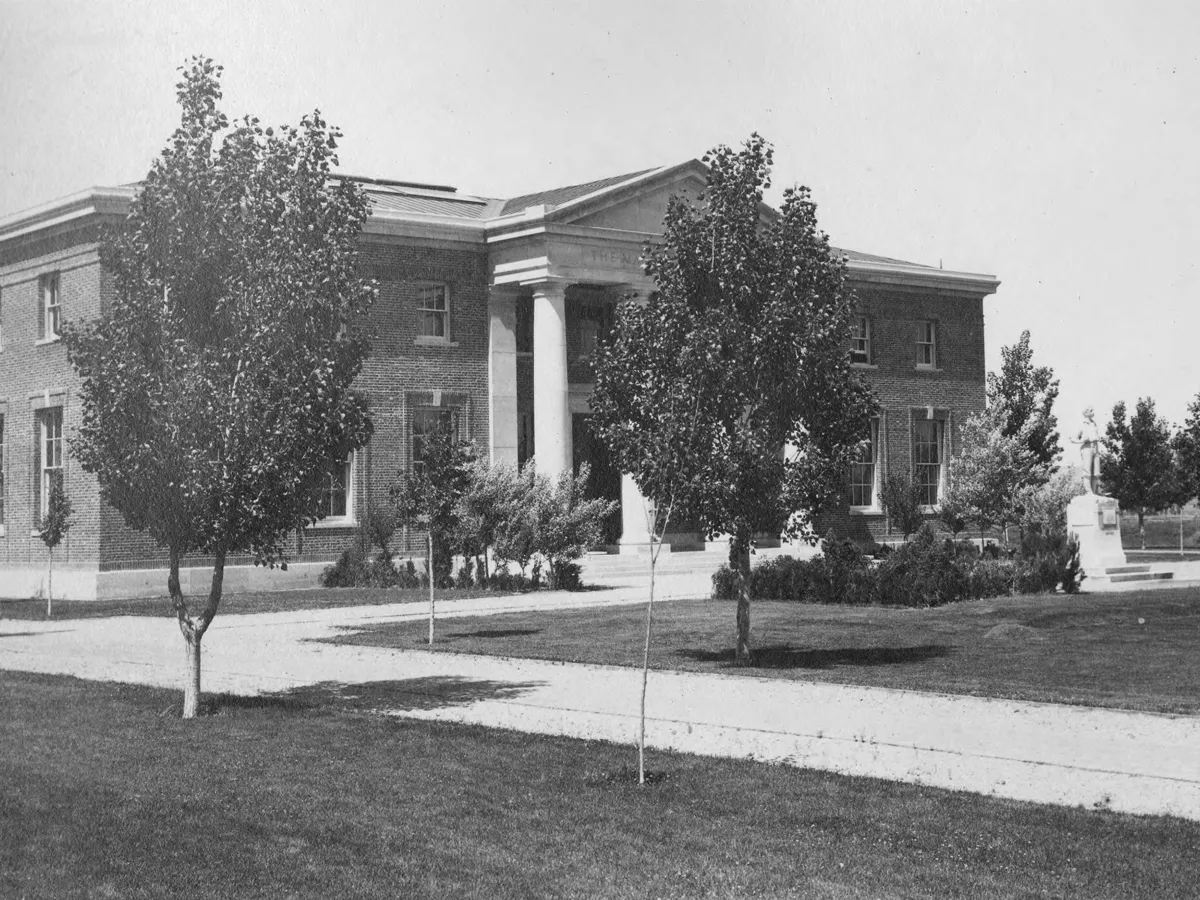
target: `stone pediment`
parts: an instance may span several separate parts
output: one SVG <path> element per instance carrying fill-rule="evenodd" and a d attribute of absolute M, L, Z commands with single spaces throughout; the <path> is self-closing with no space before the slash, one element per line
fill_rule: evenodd
<path fill-rule="evenodd" d="M 706 183 L 706 168 L 696 159 L 680 165 L 654 171 L 624 184 L 614 186 L 556 207 L 546 215 L 547 222 L 646 234 L 660 234 L 669 199 L 675 195 L 684 195 L 694 199 L 703 191 Z"/>

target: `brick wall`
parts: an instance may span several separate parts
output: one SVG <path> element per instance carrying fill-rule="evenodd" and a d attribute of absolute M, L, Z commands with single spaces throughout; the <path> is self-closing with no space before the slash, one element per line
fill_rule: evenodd
<path fill-rule="evenodd" d="M 983 308 L 980 296 L 946 295 L 855 285 L 860 313 L 872 321 L 872 364 L 861 367 L 877 393 L 881 408 L 879 426 L 879 466 L 882 473 L 913 474 L 913 421 L 927 417 L 930 407 L 936 417 L 944 420 L 950 452 L 958 446 L 958 431 L 966 417 L 985 408 L 985 365 Z M 850 512 L 848 495 L 844 509 L 822 516 L 820 530 L 832 529 L 856 540 L 900 540 L 901 534 L 889 532 L 884 514 Z M 937 323 L 937 365 L 932 371 L 917 367 L 917 326 L 925 320 Z"/>
<path fill-rule="evenodd" d="M 462 437 L 472 439 L 485 453 L 488 442 L 488 345 L 489 333 L 486 255 L 482 248 L 465 250 L 415 246 L 364 240 L 359 263 L 364 275 L 378 281 L 379 296 L 363 326 L 371 337 L 371 351 L 356 385 L 368 398 L 375 433 L 368 445 L 355 454 L 351 503 L 358 521 L 371 503 L 384 501 L 398 472 L 409 467 L 411 456 L 411 417 L 414 406 L 440 404 L 458 409 Z M 105 509 L 102 569 L 142 568 L 166 565 L 166 555 L 145 535 L 127 528 L 115 510 Z M 352 521 L 343 524 L 319 523 L 287 542 L 292 561 L 330 561 L 355 540 L 355 526 Z M 443 345 L 418 343 L 417 285 L 424 283 L 445 284 L 449 295 L 449 341 Z M 399 533 L 395 543 L 402 552 L 423 547 L 423 535 L 410 535 Z M 230 564 L 249 563 L 249 557 L 230 558 Z"/>
<path fill-rule="evenodd" d="M 38 439 L 38 412 L 48 407 L 61 407 L 64 437 L 63 470 L 64 488 L 74 507 L 72 527 L 55 553 L 55 568 L 94 568 L 99 558 L 100 504 L 96 479 L 82 471 L 65 444 L 80 425 L 79 382 L 68 363 L 63 342 L 41 340 L 40 289 L 42 277 L 56 272 L 63 321 L 92 318 L 99 314 L 102 291 L 111 291 L 111 279 L 101 271 L 92 228 L 55 234 L 6 246 L 0 256 L 0 411 L 3 415 L 4 532 L 0 539 L 0 568 L 36 568 L 46 565 L 46 547 L 35 533 L 41 479 L 35 456 Z"/>

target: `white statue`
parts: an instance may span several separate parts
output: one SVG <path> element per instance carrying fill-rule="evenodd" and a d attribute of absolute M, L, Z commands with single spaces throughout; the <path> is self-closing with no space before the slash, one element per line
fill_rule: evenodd
<path fill-rule="evenodd" d="M 1084 410 L 1084 422 L 1074 437 L 1069 438 L 1070 442 L 1079 445 L 1082 469 L 1082 483 L 1087 494 L 1096 494 L 1099 476 L 1100 448 L 1100 434 L 1094 420 L 1094 410 L 1089 407 Z"/>

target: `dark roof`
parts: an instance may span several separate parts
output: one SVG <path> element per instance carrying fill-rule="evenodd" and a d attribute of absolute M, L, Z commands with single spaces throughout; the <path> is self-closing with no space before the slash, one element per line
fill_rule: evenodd
<path fill-rule="evenodd" d="M 501 210 L 500 215 L 520 212 L 530 206 L 547 205 L 557 206 L 599 190 L 619 184 L 656 170 L 652 168 L 581 184 L 563 187 L 508 199 Z"/>
<path fill-rule="evenodd" d="M 364 185 L 364 189 L 371 201 L 373 209 L 473 219 L 484 219 L 489 208 L 489 202 L 484 198 L 466 197 L 448 193 L 440 194 L 429 191 L 403 190 L 380 190 L 376 185 Z"/>
<path fill-rule="evenodd" d="M 924 268 L 932 268 L 931 266 L 898 259 L 841 248 L 831 248 L 836 252 L 845 255 L 846 259 L 867 262 L 876 262 L 894 264 L 909 266 L 916 266 Z"/>

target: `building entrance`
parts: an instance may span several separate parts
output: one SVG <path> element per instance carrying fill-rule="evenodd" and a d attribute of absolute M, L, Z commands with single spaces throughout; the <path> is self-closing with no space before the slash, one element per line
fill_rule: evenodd
<path fill-rule="evenodd" d="M 617 501 L 618 505 L 612 514 L 605 520 L 603 542 L 613 548 L 618 543 L 622 532 L 620 503 L 621 497 L 621 475 L 614 464 L 607 446 L 593 433 L 591 426 L 592 414 L 573 414 L 572 419 L 573 468 L 576 473 L 584 462 L 590 464 L 591 472 L 587 487 L 587 495 L 591 497 Z"/>

